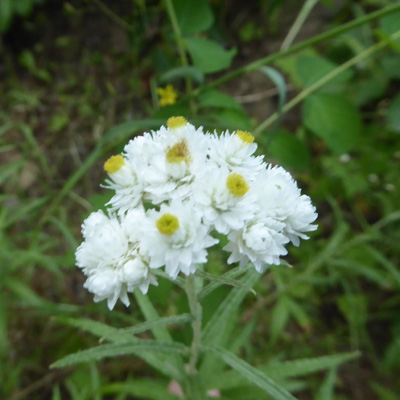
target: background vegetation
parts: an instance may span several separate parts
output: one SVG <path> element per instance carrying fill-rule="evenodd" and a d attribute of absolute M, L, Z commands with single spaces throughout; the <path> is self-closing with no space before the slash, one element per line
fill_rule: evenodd
<path fill-rule="evenodd" d="M 104 204 L 111 194 L 97 186 L 104 178 L 102 165 L 109 155 L 120 151 L 129 137 L 159 127 L 171 115 L 183 115 L 196 125 L 203 125 L 208 129 L 243 129 L 253 131 L 267 160 L 288 167 L 317 205 L 319 229 L 299 248 L 291 248 L 287 261 L 295 268 L 273 267 L 255 286 L 257 297 L 249 294 L 237 315 L 238 324 L 234 331 L 236 351 L 253 365 L 261 366 L 300 399 L 396 400 L 400 392 L 400 271 L 399 267 L 400 215 L 400 94 L 400 4 L 395 1 L 376 0 L 308 1 L 260 0 L 243 3 L 232 0 L 100 1 L 0 0 L 0 158 L 0 202 L 0 397 L 7 399 L 168 399 L 164 391 L 169 382 L 138 358 L 130 356 L 62 369 L 49 369 L 50 364 L 69 353 L 95 345 L 99 339 L 66 325 L 67 317 L 87 317 L 121 328 L 144 320 L 135 302 L 128 310 L 120 304 L 110 313 L 104 302 L 96 304 L 82 286 L 84 277 L 74 266 L 74 252 L 81 240 L 80 224 L 88 213 Z M 148 295 L 162 316 L 186 312 L 184 292 L 177 292 L 167 280 Z M 226 399 L 262 399 L 264 395 L 233 376 L 222 372 L 215 384 Z M 346 358 L 324 358 L 293 373 L 278 372 L 275 362 L 318 357 L 346 352 Z M 222 286 L 204 298 L 204 318 L 206 322 L 230 289 Z M 210 273 L 226 272 L 225 262 L 217 248 L 211 256 Z M 190 341 L 190 326 L 170 326 L 171 335 L 183 341 Z M 170 83 L 177 94 L 177 100 L 165 106 L 165 89 Z"/>

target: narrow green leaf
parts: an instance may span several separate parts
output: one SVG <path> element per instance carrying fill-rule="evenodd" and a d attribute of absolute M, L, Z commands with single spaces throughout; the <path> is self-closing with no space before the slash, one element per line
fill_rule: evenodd
<path fill-rule="evenodd" d="M 389 128 L 395 132 L 400 132 L 400 94 L 398 94 L 390 103 L 388 108 L 387 117 L 387 124 Z"/>
<path fill-rule="evenodd" d="M 134 326 L 126 328 L 121 329 L 117 329 L 117 334 L 130 335 L 134 335 L 138 333 L 153 329 L 157 326 L 160 325 L 179 324 L 191 322 L 193 318 L 191 314 L 182 314 L 182 315 L 166 317 L 162 317 L 158 319 L 154 320 L 150 320 L 144 323 L 138 324 Z M 108 338 L 109 334 L 104 337 Z"/>
<path fill-rule="evenodd" d="M 360 352 L 351 352 L 347 353 L 342 353 L 326 356 L 302 359 L 291 361 L 277 362 L 275 361 L 257 368 L 263 373 L 273 379 L 278 381 L 286 380 L 290 378 L 303 376 L 329 369 L 338 367 L 341 364 L 352 360 L 360 356 Z M 236 371 L 229 371 L 214 377 L 209 382 L 210 387 L 215 387 L 221 389 L 226 389 L 238 387 L 246 384 L 246 380 L 239 376 Z"/>
<path fill-rule="evenodd" d="M 239 287 L 252 293 L 256 296 L 256 294 L 255 290 L 248 286 L 244 284 L 239 280 L 227 277 L 223 275 L 221 276 L 205 272 L 198 269 L 195 274 L 204 279 L 207 279 L 213 282 L 218 282 L 222 285 L 227 285 L 235 287 Z M 202 291 L 199 296 L 201 296 Z"/>
<path fill-rule="evenodd" d="M 273 310 L 271 318 L 270 327 L 271 343 L 275 343 L 281 335 L 289 319 L 289 302 L 287 296 L 283 296 L 278 297 L 278 301 Z"/>
<path fill-rule="evenodd" d="M 59 368 L 87 362 L 100 360 L 107 357 L 114 357 L 122 355 L 127 355 L 134 354 L 140 357 L 143 353 L 150 352 L 164 354 L 171 354 L 182 355 L 187 353 L 187 349 L 183 344 L 174 342 L 175 343 L 164 342 L 152 340 L 143 340 L 136 343 L 128 342 L 130 343 L 116 343 L 103 345 L 71 354 L 57 361 L 51 365 L 51 368 Z"/>
<path fill-rule="evenodd" d="M 152 321 L 160 319 L 159 315 L 148 296 L 143 295 L 140 291 L 136 290 L 134 293 L 137 302 L 141 310 L 147 321 Z M 153 325 L 151 330 L 156 339 L 160 341 L 165 342 L 172 343 L 173 339 L 168 330 L 164 325 Z M 167 361 L 171 363 L 176 370 L 183 373 L 184 369 L 184 365 L 183 361 L 179 355 L 175 353 L 170 353 L 167 358 Z"/>
<path fill-rule="evenodd" d="M 226 50 L 221 47 L 218 43 L 209 39 L 198 37 L 191 37 L 184 40 L 187 48 L 192 59 L 193 63 L 198 70 L 204 73 L 214 73 L 229 67 L 236 52 L 236 49 Z"/>
<path fill-rule="evenodd" d="M 212 352 L 222 359 L 223 361 L 250 381 L 262 389 L 274 399 L 277 400 L 295 400 L 297 399 L 279 385 L 273 380 L 264 374 L 259 370 L 238 357 L 232 353 L 218 346 L 202 345 L 201 348 L 204 351 Z"/>
<path fill-rule="evenodd" d="M 242 268 L 238 266 L 220 276 L 223 279 L 233 279 L 240 275 L 242 275 L 246 272 L 254 268 L 254 266 L 250 264 Z M 224 284 L 222 280 L 211 280 L 209 284 L 203 288 L 199 294 L 199 296 L 198 294 L 199 299 L 203 299 L 205 297 L 214 290 Z"/>
<path fill-rule="evenodd" d="M 316 398 L 316 400 L 333 400 L 334 398 L 334 389 L 336 377 L 336 372 L 337 374 L 336 368 L 331 368 L 327 374 L 327 375 L 319 389 Z"/>
<path fill-rule="evenodd" d="M 122 393 L 132 396 L 136 398 L 147 398 L 155 400 L 177 400 L 177 396 L 170 394 L 167 390 L 168 386 L 168 382 L 164 381 L 160 382 L 159 380 L 151 379 L 135 379 L 134 381 L 130 380 L 123 382 L 114 383 L 105 385 L 101 388 L 101 392 L 106 395 L 116 395 Z"/>
<path fill-rule="evenodd" d="M 234 288 L 216 310 L 211 318 L 208 322 L 203 331 L 203 339 L 206 343 L 213 344 L 219 344 L 220 340 L 229 321 L 233 313 L 235 313 L 247 294 L 248 294 L 248 290 L 243 288 Z M 260 275 L 256 270 L 250 270 L 245 276 L 242 281 L 243 285 L 252 287 L 251 286 L 259 279 Z"/>
<path fill-rule="evenodd" d="M 230 336 L 233 330 L 240 305 L 248 293 L 248 290 L 241 287 L 235 287 L 228 295 L 216 310 L 213 315 L 204 328 L 202 338 L 203 342 L 209 344 L 225 346 L 230 339 Z M 208 377 L 214 374 L 220 368 L 214 354 L 210 353 L 205 355 L 201 364 L 200 371 L 201 374 Z M 260 274 L 252 268 L 243 278 L 242 281 L 243 285 L 250 287 L 259 279 Z"/>

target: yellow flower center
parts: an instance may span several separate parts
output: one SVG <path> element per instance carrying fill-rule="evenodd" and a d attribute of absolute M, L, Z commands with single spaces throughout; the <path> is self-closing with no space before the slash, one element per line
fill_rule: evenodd
<path fill-rule="evenodd" d="M 247 131 L 238 130 L 237 129 L 236 134 L 244 143 L 249 143 L 247 144 L 253 143 L 255 138 L 254 137 L 251 133 Z"/>
<path fill-rule="evenodd" d="M 182 141 L 177 143 L 171 147 L 166 150 L 166 156 L 167 162 L 172 163 L 179 163 L 183 161 L 189 162 L 190 158 L 190 153 L 188 147 L 187 142 L 184 138 Z"/>
<path fill-rule="evenodd" d="M 116 156 L 112 156 L 105 162 L 104 166 L 104 170 L 108 173 L 111 174 L 117 172 L 125 163 L 124 157 L 121 155 L 114 155 Z"/>
<path fill-rule="evenodd" d="M 232 173 L 228 175 L 226 183 L 228 189 L 233 195 L 237 197 L 241 197 L 245 195 L 248 191 L 249 190 L 249 186 L 248 184 L 242 175 L 236 173 Z"/>
<path fill-rule="evenodd" d="M 167 121 L 167 127 L 170 129 L 174 129 L 179 128 L 188 124 L 188 122 L 185 118 L 181 116 L 176 116 L 178 117 L 170 117 Z"/>
<path fill-rule="evenodd" d="M 165 213 L 165 214 L 160 217 L 160 218 L 156 220 L 156 226 L 160 233 L 167 235 L 172 235 L 179 227 L 179 221 L 177 217 L 169 213 Z"/>
<path fill-rule="evenodd" d="M 168 105 L 175 104 L 178 96 L 177 92 L 171 84 L 169 84 L 164 88 L 158 88 L 157 91 L 158 94 L 160 99 L 159 102 L 161 107 Z"/>

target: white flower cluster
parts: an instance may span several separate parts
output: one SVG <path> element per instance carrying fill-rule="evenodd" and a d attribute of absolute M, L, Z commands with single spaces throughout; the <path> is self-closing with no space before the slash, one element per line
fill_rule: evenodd
<path fill-rule="evenodd" d="M 116 191 L 109 203 L 109 216 L 100 211 L 92 213 L 83 223 L 82 230 L 84 241 L 76 251 L 77 264 L 88 277 L 85 287 L 95 295 L 94 301 L 106 299 L 111 310 L 119 298 L 125 305 L 130 305 L 127 293 L 139 288 L 145 295 L 150 284 L 158 285 L 152 270 L 164 267 L 167 274 L 174 279 L 181 272 L 186 275 L 194 274 L 197 265 L 207 262 L 207 249 L 219 241 L 211 235 L 214 231 L 227 236 L 229 243 L 223 248 L 230 253 L 228 264 L 239 262 L 242 267 L 250 261 L 260 273 L 265 264 L 280 264 L 280 256 L 288 254 L 285 245 L 291 242 L 298 247 L 300 238 L 307 239 L 306 232 L 315 230 L 317 225 L 312 225 L 317 215 L 308 196 L 302 194 L 290 174 L 281 167 L 272 167 L 264 162 L 262 157 L 253 156 L 257 147 L 251 134 L 243 131 L 221 134 L 203 132 L 202 128 L 197 129 L 182 117 L 173 117 L 157 131 L 136 137 L 126 145 L 122 154 L 113 156 L 105 163 L 104 167 L 109 176 L 104 186 Z"/>

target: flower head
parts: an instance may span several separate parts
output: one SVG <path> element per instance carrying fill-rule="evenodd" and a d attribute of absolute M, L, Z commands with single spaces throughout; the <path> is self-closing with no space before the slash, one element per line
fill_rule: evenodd
<path fill-rule="evenodd" d="M 167 84 L 165 88 L 161 88 L 161 87 L 157 89 L 157 93 L 160 97 L 159 102 L 161 107 L 168 105 L 176 104 L 176 100 L 178 95 L 176 91 L 172 85 L 171 84 Z"/>

